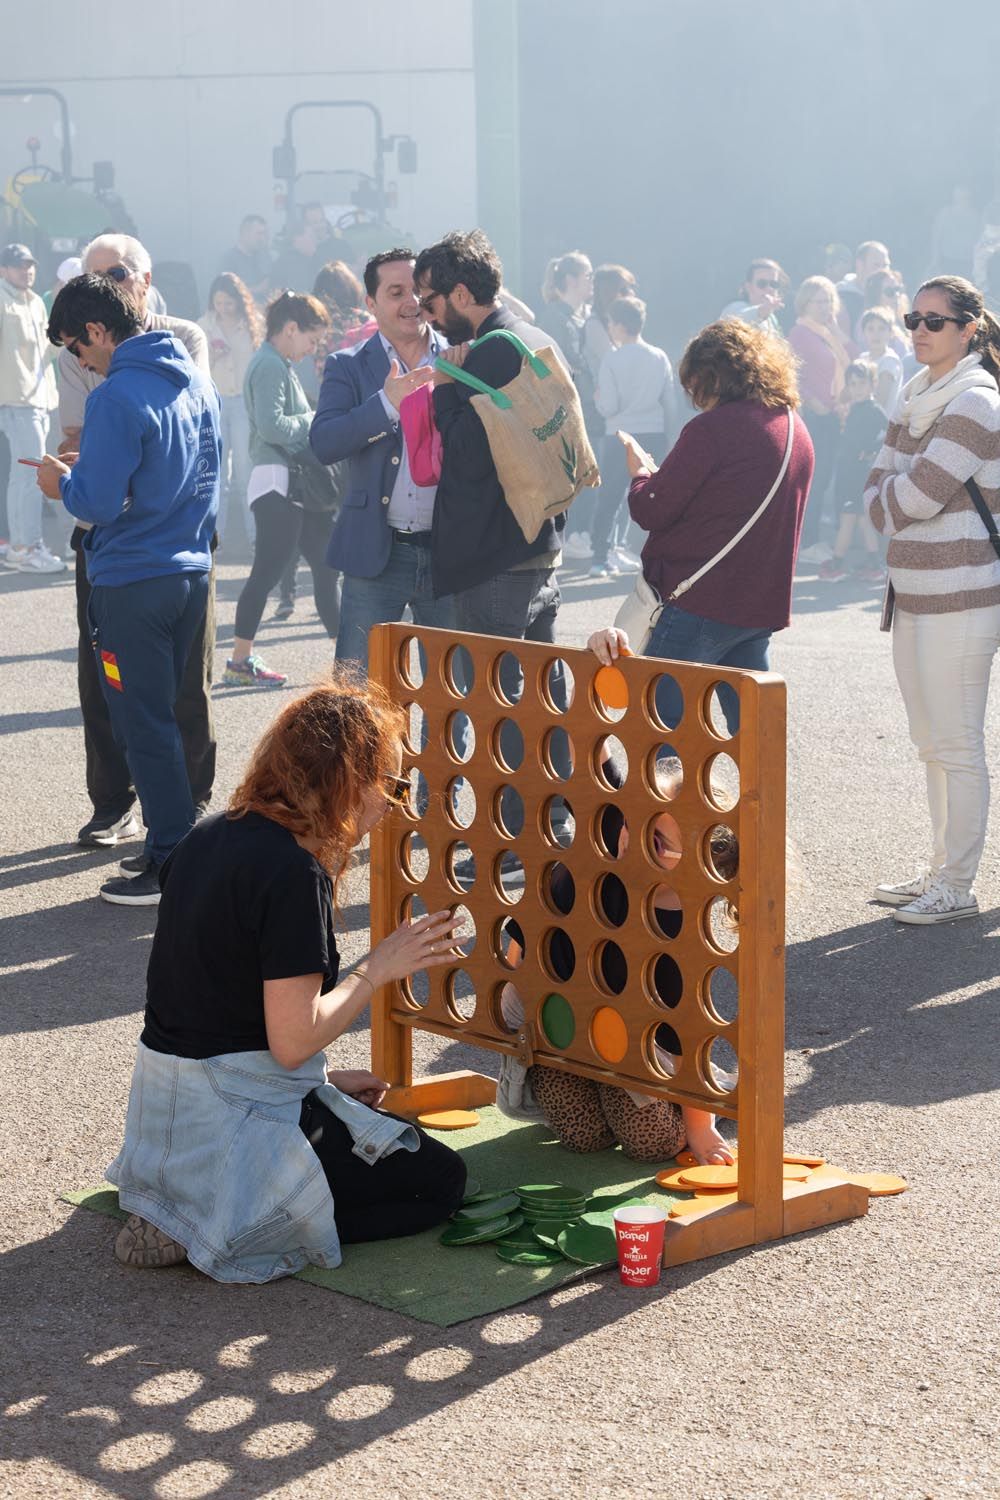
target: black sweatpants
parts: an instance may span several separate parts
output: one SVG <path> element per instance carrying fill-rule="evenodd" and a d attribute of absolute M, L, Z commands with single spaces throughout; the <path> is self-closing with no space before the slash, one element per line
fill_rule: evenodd
<path fill-rule="evenodd" d="M 90 590 L 81 543 L 84 532 L 78 529 L 73 535 L 78 633 L 77 678 L 84 729 L 87 791 L 96 816 L 114 820 L 124 815 L 137 799 L 125 755 L 115 739 L 93 647 L 89 612 Z M 216 628 L 215 609 L 215 569 L 210 570 L 207 609 L 191 648 L 174 713 L 181 736 L 192 798 L 196 807 L 208 805 L 213 789 L 217 750 L 211 702 L 212 675 Z"/>
<path fill-rule="evenodd" d="M 307 511 L 276 492 L 268 492 L 254 501 L 255 541 L 254 561 L 237 603 L 234 634 L 239 638 L 252 641 L 259 627 L 269 592 L 278 582 L 289 563 L 300 552 L 312 569 L 315 607 L 331 640 L 336 638 L 339 625 L 338 573 L 326 564 L 326 555 L 333 519 L 329 513 Z"/>
<path fill-rule="evenodd" d="M 320 1160 L 332 1192 L 338 1233 L 343 1244 L 401 1237 L 421 1232 L 444 1221 L 461 1203 L 465 1190 L 467 1171 L 462 1157 L 415 1126 L 421 1143 L 416 1153 L 401 1148 L 371 1164 L 353 1152 L 354 1142 L 345 1124 L 322 1104 L 313 1091 L 303 1099 L 299 1124 Z"/>

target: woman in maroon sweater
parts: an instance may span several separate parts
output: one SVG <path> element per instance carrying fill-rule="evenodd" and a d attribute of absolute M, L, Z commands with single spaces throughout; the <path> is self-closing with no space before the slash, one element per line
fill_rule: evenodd
<path fill-rule="evenodd" d="M 801 526 L 814 465 L 813 443 L 800 416 L 794 357 L 787 344 L 768 332 L 733 319 L 710 324 L 687 347 L 679 369 L 679 381 L 700 413 L 684 427 L 673 449 L 655 473 L 653 461 L 624 435 L 632 480 L 629 498 L 630 514 L 649 534 L 641 556 L 645 577 L 664 600 L 731 540 L 763 501 L 781 469 L 791 419 L 794 425 L 793 444 L 786 475 L 766 511 L 741 541 L 682 596 L 682 603 L 665 605 L 646 650 L 647 656 L 767 671 L 770 636 L 790 623 L 792 579 Z M 677 724 L 683 711 L 679 699 L 658 704 L 667 724 Z M 732 733 L 738 722 L 734 694 L 720 694 Z"/>

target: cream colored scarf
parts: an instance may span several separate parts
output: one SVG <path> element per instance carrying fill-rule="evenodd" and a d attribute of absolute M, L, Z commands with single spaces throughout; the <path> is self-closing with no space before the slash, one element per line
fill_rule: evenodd
<path fill-rule="evenodd" d="M 946 407 L 962 392 L 977 388 L 997 390 L 997 382 L 983 367 L 979 353 L 972 353 L 960 360 L 956 366 L 938 381 L 931 383 L 929 370 L 925 367 L 905 385 L 900 393 L 892 418 L 894 422 L 907 425 L 911 436 L 919 439 L 931 428 Z"/>
<path fill-rule="evenodd" d="M 833 384 L 834 401 L 839 400 L 845 383 L 846 370 L 850 360 L 850 355 L 841 338 L 838 330 L 804 315 L 797 320 L 826 343 L 834 357 L 836 364 L 836 374 Z"/>

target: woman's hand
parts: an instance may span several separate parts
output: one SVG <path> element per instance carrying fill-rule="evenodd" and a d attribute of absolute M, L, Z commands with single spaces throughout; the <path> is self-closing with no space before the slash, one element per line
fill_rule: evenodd
<path fill-rule="evenodd" d="M 631 655 L 627 633 L 616 627 L 608 627 L 592 633 L 587 642 L 587 649 L 593 653 L 603 665 L 610 665 L 621 655 Z"/>
<path fill-rule="evenodd" d="M 345 1094 L 358 1100 L 374 1110 L 381 1103 L 389 1084 L 365 1070 L 336 1070 L 327 1068 L 327 1080 Z"/>
<path fill-rule="evenodd" d="M 450 909 L 430 914 L 413 922 L 403 922 L 373 949 L 365 966 L 371 983 L 377 988 L 389 981 L 401 979 L 419 970 L 454 962 L 456 941 L 461 932 L 461 921 Z"/>
<path fill-rule="evenodd" d="M 631 478 L 644 477 L 654 473 L 658 466 L 655 459 L 636 442 L 635 438 L 622 430 L 618 430 L 616 435 L 625 448 L 627 466 Z"/>

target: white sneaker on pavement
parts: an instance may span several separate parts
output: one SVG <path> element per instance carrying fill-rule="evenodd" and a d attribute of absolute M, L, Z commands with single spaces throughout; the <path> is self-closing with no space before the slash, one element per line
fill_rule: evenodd
<path fill-rule="evenodd" d="M 622 547 L 615 547 L 610 550 L 609 556 L 617 563 L 620 570 L 625 571 L 632 571 L 638 569 L 641 559 Z"/>
<path fill-rule="evenodd" d="M 917 925 L 930 925 L 978 916 L 979 911 L 978 902 L 972 890 L 967 892 L 940 879 L 931 882 L 925 892 L 907 905 L 897 908 L 893 913 L 894 919 L 902 923 Z"/>
<path fill-rule="evenodd" d="M 922 866 L 914 877 L 909 880 L 895 884 L 885 883 L 877 885 L 873 894 L 873 899 L 881 904 L 893 906 L 905 906 L 918 897 L 923 895 L 934 881 L 934 877 L 929 866 Z"/>
<path fill-rule="evenodd" d="M 589 532 L 571 532 L 563 539 L 562 550 L 564 557 L 577 560 L 589 558 L 592 554 Z"/>
<path fill-rule="evenodd" d="M 65 571 L 66 565 L 62 559 L 55 557 L 43 543 L 39 542 L 28 548 L 9 548 L 5 560 L 7 566 L 26 573 L 47 574 Z"/>
<path fill-rule="evenodd" d="M 832 549 L 825 543 L 818 542 L 809 547 L 799 551 L 797 561 L 809 565 L 819 565 L 832 559 L 833 555 Z"/>

